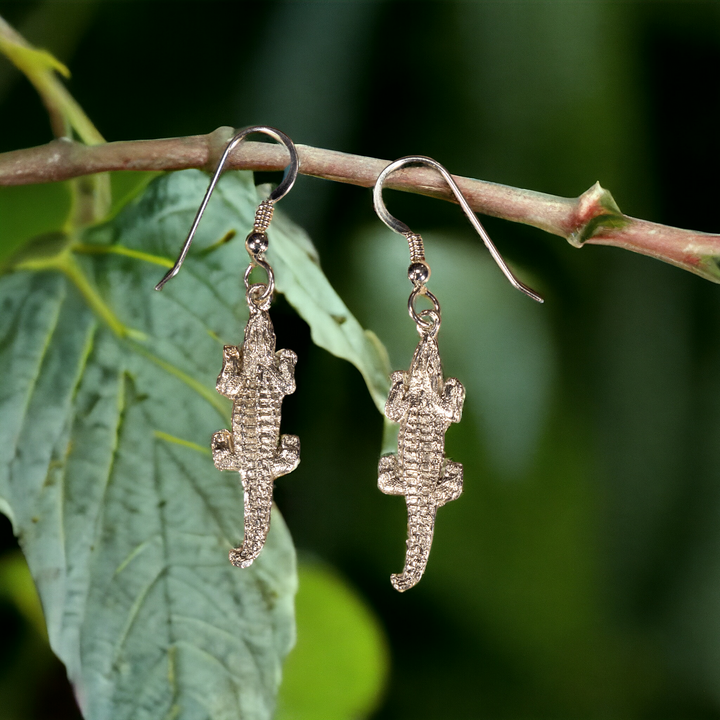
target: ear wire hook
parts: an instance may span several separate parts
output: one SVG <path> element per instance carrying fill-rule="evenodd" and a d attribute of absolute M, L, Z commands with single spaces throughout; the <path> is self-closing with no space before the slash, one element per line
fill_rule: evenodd
<path fill-rule="evenodd" d="M 290 155 L 290 163 L 286 168 L 281 182 L 269 195 L 268 202 L 274 203 L 281 199 L 291 190 L 299 172 L 299 158 L 294 144 L 290 138 L 280 131 L 269 126 L 251 126 L 236 133 L 229 141 L 220 159 L 218 166 L 206 192 L 181 251 L 174 265 L 156 286 L 155 290 L 162 290 L 163 286 L 178 273 L 186 257 L 198 226 L 211 196 L 224 169 L 228 156 L 250 133 L 261 133 L 267 135 L 279 143 L 284 144 Z"/>
<path fill-rule="evenodd" d="M 401 168 L 411 164 L 429 166 L 441 173 L 465 214 L 482 240 L 500 269 L 511 284 L 532 299 L 540 303 L 544 302 L 542 297 L 515 277 L 513 273 L 505 262 L 467 201 L 453 178 L 443 165 L 428 156 L 406 156 L 391 163 L 381 172 L 376 181 L 373 192 L 373 205 L 378 216 L 391 230 L 407 237 L 409 243 L 420 243 L 420 256 L 423 256 L 421 240 L 414 234 L 406 224 L 400 221 L 389 213 L 382 198 L 383 185 L 387 177 L 392 173 Z M 411 244 L 411 254 L 415 252 Z"/>

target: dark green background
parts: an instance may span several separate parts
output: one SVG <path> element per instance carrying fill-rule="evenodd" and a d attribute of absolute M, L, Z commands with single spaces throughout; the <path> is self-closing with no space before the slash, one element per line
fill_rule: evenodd
<path fill-rule="evenodd" d="M 480 430 L 483 408 L 474 407 L 448 435 L 448 452 L 465 466 L 466 495 L 441 512 L 430 566 L 421 586 L 402 596 L 392 591 L 387 576 L 401 563 L 404 514 L 400 501 L 380 495 L 374 484 L 382 425 L 356 370 L 311 345 L 306 327 L 281 301 L 274 311 L 280 346 L 296 349 L 298 392 L 286 400 L 285 426 L 303 437 L 303 461 L 297 472 L 278 483 L 276 497 L 300 551 L 324 559 L 338 568 L 373 606 L 390 640 L 392 666 L 387 691 L 373 718 L 720 718 L 720 409 L 719 295 L 715 285 L 655 261 L 608 248 L 573 249 L 557 237 L 489 218 L 485 225 L 503 253 L 547 298 L 540 312 L 552 375 L 542 379 L 550 393 L 528 455 L 507 460 Z M 720 6 L 716 3 L 612 2 L 40 2 L 0 0 L 0 13 L 33 43 L 53 51 L 73 72 L 68 87 L 108 141 L 206 133 L 221 125 L 274 124 L 300 143 L 389 159 L 412 153 L 431 154 L 454 173 L 574 197 L 599 180 L 629 215 L 698 230 L 717 230 L 720 91 Z M 393 342 L 393 320 L 384 319 L 385 258 L 367 238 L 379 231 L 368 191 L 302 177 L 282 208 L 309 231 L 319 249 L 325 271 L 355 313 L 389 345 L 395 367 L 407 365 L 412 347 Z M 8 604 L 0 606 L 0 677 L 13 675 L 28 718 L 75 717 L 62 669 L 29 658 L 31 633 Z M 43 143 L 51 138 L 45 113 L 31 86 L 0 58 L 0 152 Z M 453 237 L 453 252 L 475 257 L 478 241 L 455 206 L 398 194 L 390 198 L 392 212 L 437 240 L 432 252 L 442 253 L 442 236 Z M 470 337 L 487 313 L 449 299 L 445 321 Z M 445 356 L 448 373 L 459 373 L 463 349 L 454 343 Z M 9 552 L 16 544 L 3 519 L 1 547 Z M 492 298 L 517 303 L 510 287 L 501 285 Z M 404 265 L 397 266 L 397 286 L 405 289 Z"/>

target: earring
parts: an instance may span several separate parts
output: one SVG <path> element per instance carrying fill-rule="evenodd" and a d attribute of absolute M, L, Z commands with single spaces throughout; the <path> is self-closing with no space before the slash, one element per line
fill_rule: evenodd
<path fill-rule="evenodd" d="M 450 174 L 442 165 L 429 157 L 409 156 L 393 162 L 382 171 L 375 184 L 373 194 L 374 209 L 382 221 L 392 230 L 406 237 L 411 255 L 408 277 L 413 285 L 408 304 L 408 312 L 416 325 L 420 338 L 408 372 L 398 371 L 391 374 L 391 386 L 385 408 L 387 419 L 399 423 L 397 454 L 384 455 L 379 462 L 378 487 L 386 495 L 405 495 L 408 514 L 408 535 L 403 573 L 391 575 L 391 583 L 396 590 L 403 592 L 419 582 L 426 567 L 431 546 L 437 509 L 460 496 L 463 485 L 463 466 L 448 459 L 444 455 L 445 433 L 451 423 L 460 422 L 466 390 L 456 378 L 444 379 L 436 337 L 441 325 L 441 313 L 438 299 L 425 287 L 431 272 L 425 257 L 422 238 L 388 212 L 382 198 L 383 183 L 390 174 L 407 165 L 426 165 L 439 171 L 448 184 L 458 202 L 489 250 L 493 258 L 512 285 L 540 303 L 543 299 L 515 277 L 503 260 Z M 432 303 L 432 309 L 416 311 L 416 301 L 421 295 Z"/>
<path fill-rule="evenodd" d="M 274 204 L 290 191 L 298 175 L 299 161 L 294 143 L 282 132 L 267 126 L 253 126 L 238 132 L 229 142 L 221 158 L 175 265 L 157 285 L 155 290 L 161 290 L 165 283 L 177 274 L 184 261 L 201 218 L 230 153 L 251 133 L 264 133 L 285 146 L 290 155 L 290 163 L 280 184 L 257 208 L 253 228 L 246 238 L 245 246 L 251 260 L 243 276 L 249 315 L 242 346 L 224 346 L 222 369 L 216 384 L 217 391 L 233 401 L 232 432 L 224 429 L 214 433 L 211 444 L 214 463 L 218 469 L 238 471 L 244 490 L 244 538 L 241 546 L 230 551 L 230 562 L 237 567 L 248 568 L 261 552 L 269 530 L 274 480 L 293 471 L 300 462 L 300 440 L 294 435 L 280 435 L 281 405 L 283 397 L 295 391 L 294 368 L 298 358 L 293 351 L 284 349 L 276 352 L 276 336 L 268 313 L 274 290 L 274 273 L 264 256 L 268 246 L 267 230 L 273 215 Z M 266 283 L 250 283 L 250 273 L 258 267 L 266 272 Z"/>

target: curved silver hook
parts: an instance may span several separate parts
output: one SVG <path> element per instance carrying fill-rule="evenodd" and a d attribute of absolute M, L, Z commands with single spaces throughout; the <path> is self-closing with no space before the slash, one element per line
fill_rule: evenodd
<path fill-rule="evenodd" d="M 275 203 L 287 194 L 291 189 L 297 177 L 299 170 L 299 158 L 293 141 L 286 135 L 280 131 L 269 126 L 252 126 L 237 132 L 229 141 L 221 157 L 216 170 L 196 215 L 186 240 L 174 265 L 156 286 L 155 290 L 161 290 L 166 283 L 178 273 L 187 255 L 196 231 L 210 198 L 223 171 L 229 154 L 251 133 L 261 133 L 267 135 L 285 146 L 290 155 L 290 163 L 285 169 L 282 181 L 270 194 L 268 201 Z"/>
<path fill-rule="evenodd" d="M 392 173 L 405 166 L 413 164 L 425 165 L 436 169 L 444 178 L 465 214 L 483 241 L 495 261 L 509 282 L 516 288 L 534 300 L 540 303 L 544 302 L 542 297 L 526 285 L 517 279 L 505 262 L 467 201 L 453 178 L 443 165 L 428 156 L 405 156 L 391 163 L 381 172 L 376 181 L 373 191 L 373 205 L 378 216 L 389 228 L 397 233 L 404 235 L 412 232 L 410 228 L 389 213 L 382 198 L 382 190 L 385 179 Z"/>

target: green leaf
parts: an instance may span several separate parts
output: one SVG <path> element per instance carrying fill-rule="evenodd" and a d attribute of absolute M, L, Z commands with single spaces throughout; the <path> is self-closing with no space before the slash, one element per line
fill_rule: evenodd
<path fill-rule="evenodd" d="M 247 314 L 241 277 L 248 259 L 241 242 L 218 242 L 251 228 L 258 195 L 250 174 L 226 175 L 215 192 L 183 272 L 161 294 L 152 290 L 184 239 L 208 181 L 199 170 L 159 177 L 110 222 L 84 231 L 73 243 L 36 243 L 26 247 L 14 273 L 0 278 L 0 364 L 5 371 L 0 392 L 0 508 L 11 518 L 42 599 L 51 646 L 66 665 L 86 718 L 270 718 L 283 660 L 294 639 L 292 600 L 296 585 L 294 551 L 281 517 L 275 512 L 265 551 L 251 569 L 240 571 L 227 562 L 227 551 L 242 539 L 242 489 L 236 474 L 216 471 L 207 448 L 213 431 L 228 426 L 230 405 L 213 390 L 225 343 L 240 343 Z M 382 347 L 358 325 L 322 274 L 309 239 L 288 221 L 278 216 L 270 233 L 277 284 L 311 325 L 312 334 L 323 347 L 354 362 L 364 374 L 379 404 L 386 379 Z"/>
<path fill-rule="evenodd" d="M 281 517 L 275 512 L 266 548 L 252 568 L 240 571 L 229 564 L 226 551 L 242 539 L 242 489 L 236 474 L 216 471 L 207 450 L 212 432 L 227 425 L 229 407 L 213 389 L 224 341 L 240 341 L 246 312 L 241 286 L 242 255 L 234 245 L 194 260 L 174 287 L 160 294 L 152 290 L 163 268 L 142 260 L 115 254 L 44 258 L 0 279 L 0 367 L 0 505 L 10 516 L 43 601 L 51 646 L 65 664 L 86 718 L 271 718 L 283 659 L 294 641 L 292 600 L 296 585 L 294 550 Z M 200 172 L 161 178 L 110 224 L 84 233 L 83 244 L 112 241 L 127 248 L 176 252 L 195 211 L 206 180 Z M 252 214 L 255 192 L 248 177 L 234 185 L 246 207 L 243 219 L 225 202 L 223 218 L 205 223 L 199 239 L 210 245 L 220 223 L 241 225 Z"/>
<path fill-rule="evenodd" d="M 0 187 L 0 266 L 5 262 L 18 250 L 31 240 L 49 234 L 67 232 L 71 230 L 73 207 L 73 184 L 69 182 Z M 108 174 L 112 192 L 112 203 L 105 219 L 113 218 L 117 213 L 146 188 L 150 181 L 161 174 L 156 172 L 114 172 Z"/>
<path fill-rule="evenodd" d="M 299 567 L 300 586 L 296 601 L 298 643 L 288 658 L 279 698 L 276 720 L 359 720 L 368 716 L 376 706 L 385 682 L 389 663 L 385 640 L 377 620 L 368 607 L 348 584 L 326 565 L 302 563 Z"/>
<path fill-rule="evenodd" d="M 69 183 L 51 183 L 40 185 L 12 186 L 0 188 L 0 265 L 29 240 L 35 237 L 65 229 L 72 209 L 72 190 Z"/>
<path fill-rule="evenodd" d="M 108 219 L 113 217 L 132 200 L 143 192 L 151 181 L 162 174 L 161 172 L 149 171 L 117 171 L 109 173 L 112 199 L 111 205 L 108 211 Z"/>

